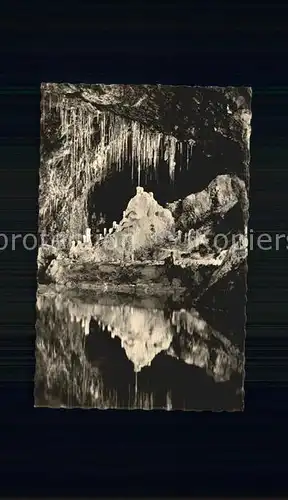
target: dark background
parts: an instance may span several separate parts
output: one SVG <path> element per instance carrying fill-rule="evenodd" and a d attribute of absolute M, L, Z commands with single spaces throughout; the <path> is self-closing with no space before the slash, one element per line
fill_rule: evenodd
<path fill-rule="evenodd" d="M 0 493 L 5 496 L 62 495 L 227 495 L 275 495 L 287 492 L 288 459 L 286 442 L 288 409 L 287 371 L 288 323 L 287 251 L 284 243 L 280 252 L 253 250 L 249 257 L 246 357 L 246 403 L 244 413 L 201 413 L 33 409 L 33 390 L 35 329 L 36 251 L 27 252 L 18 244 L 15 251 L 0 252 Z M 204 2 L 198 7 L 167 4 L 148 6 L 144 4 L 99 4 L 85 3 L 44 5 L 41 16 L 25 3 L 18 5 L 13 2 L 1 8 L 0 123 L 0 233 L 37 233 L 37 199 L 39 156 L 40 81 L 57 81 L 188 84 L 249 85 L 253 86 L 251 154 L 250 228 L 255 232 L 282 233 L 287 229 L 287 138 L 285 128 L 287 119 L 288 89 L 283 83 L 287 54 L 285 24 L 288 10 L 282 4 L 213 6 Z"/>

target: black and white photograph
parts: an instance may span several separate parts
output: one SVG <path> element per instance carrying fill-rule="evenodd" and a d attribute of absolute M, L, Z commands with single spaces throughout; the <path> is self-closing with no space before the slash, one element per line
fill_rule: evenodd
<path fill-rule="evenodd" d="M 143 84 L 104 84 L 42 83 L 41 88 L 39 203 L 39 234 L 36 317 L 36 363 L 34 401 L 35 407 L 152 410 L 213 411 L 244 411 L 245 339 L 249 204 L 249 179 L 252 89 L 244 86 L 232 87 Z"/>

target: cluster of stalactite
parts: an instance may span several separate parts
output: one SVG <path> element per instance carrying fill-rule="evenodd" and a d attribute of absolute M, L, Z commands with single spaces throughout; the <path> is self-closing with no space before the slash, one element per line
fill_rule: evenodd
<path fill-rule="evenodd" d="M 92 138 L 94 133 L 93 120 L 93 116 L 81 103 L 72 105 L 67 99 L 49 94 L 43 94 L 41 116 L 43 134 L 45 135 L 47 127 L 50 127 L 51 114 L 56 111 L 56 116 L 60 121 L 60 130 L 54 130 L 60 136 L 61 142 L 60 148 L 48 159 L 48 165 L 52 168 L 56 168 L 61 161 L 61 173 L 67 182 L 75 187 L 75 194 L 77 194 L 77 184 L 84 182 L 85 184 L 91 180 L 93 173 L 91 167 Z"/>
<path fill-rule="evenodd" d="M 101 180 L 101 173 L 105 176 L 106 170 L 115 165 L 120 171 L 124 163 L 131 162 L 131 177 L 137 176 L 140 185 L 141 170 L 152 166 L 156 169 L 161 158 L 168 163 L 170 176 L 173 181 L 175 173 L 176 154 L 185 155 L 188 163 L 195 142 L 191 140 L 184 144 L 178 141 L 174 136 L 166 135 L 159 131 L 148 129 L 140 124 L 109 112 L 101 112 L 97 110 L 93 112 L 79 101 L 72 101 L 62 96 L 44 93 L 42 100 L 42 112 L 41 119 L 44 135 L 46 126 L 48 126 L 52 108 L 56 109 L 60 117 L 60 132 L 64 148 L 62 160 L 69 167 L 72 178 L 77 178 L 77 172 L 85 172 L 85 177 L 88 181 L 96 174 Z"/>

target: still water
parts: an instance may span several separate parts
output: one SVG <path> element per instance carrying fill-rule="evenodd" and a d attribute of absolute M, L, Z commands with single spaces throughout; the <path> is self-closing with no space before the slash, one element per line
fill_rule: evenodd
<path fill-rule="evenodd" d="M 142 298 L 117 294 L 105 294 L 94 296 L 64 295 L 53 293 L 37 294 L 37 322 L 35 400 L 35 406 L 97 408 L 187 410 L 241 410 L 243 405 L 243 353 L 232 332 L 228 336 L 217 329 L 194 308 L 184 308 L 168 300 L 148 297 Z"/>

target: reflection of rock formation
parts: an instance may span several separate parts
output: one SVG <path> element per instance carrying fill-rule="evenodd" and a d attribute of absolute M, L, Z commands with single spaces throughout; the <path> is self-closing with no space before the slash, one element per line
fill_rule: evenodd
<path fill-rule="evenodd" d="M 80 323 L 83 334 L 89 333 L 89 325 L 92 317 L 96 320 L 100 328 L 107 330 L 112 337 L 118 337 L 128 359 L 132 361 L 136 373 L 146 366 L 150 366 L 151 362 L 160 352 L 164 352 L 189 364 L 202 368 L 218 382 L 228 381 L 233 372 L 242 372 L 242 356 L 238 349 L 224 336 L 210 327 L 195 309 L 174 311 L 169 319 L 164 315 L 164 311 L 160 309 L 147 309 L 125 305 L 88 304 L 77 300 L 64 300 L 58 295 L 55 300 L 55 308 L 59 311 L 66 311 L 70 321 Z M 44 298 L 38 296 L 38 308 L 43 307 Z"/>
<path fill-rule="evenodd" d="M 107 329 L 110 333 L 112 337 L 118 336 L 121 340 L 121 344 L 126 353 L 127 358 L 131 360 L 134 366 L 135 372 L 139 371 L 145 366 L 149 366 L 157 354 L 168 349 L 171 343 L 173 335 L 170 322 L 164 318 L 164 311 L 157 309 L 144 309 L 123 305 L 119 306 L 93 304 L 93 305 L 70 301 L 61 302 L 61 295 L 55 297 L 55 306 L 58 311 L 63 310 L 68 310 L 70 321 L 74 321 L 81 324 L 83 333 L 89 334 L 89 325 L 92 317 L 96 320 L 100 328 Z M 44 297 L 38 296 L 37 305 L 40 310 L 43 305 Z"/>
<path fill-rule="evenodd" d="M 241 356 L 237 348 L 234 347 L 229 340 L 218 332 L 214 330 L 203 320 L 194 308 L 189 311 L 183 310 L 173 312 L 171 323 L 175 325 L 178 336 L 175 336 L 175 340 L 168 352 L 169 355 L 175 356 L 186 363 L 203 368 L 212 375 L 216 382 L 222 382 L 230 379 L 233 372 L 242 372 L 242 367 Z"/>
<path fill-rule="evenodd" d="M 160 352 L 168 349 L 171 343 L 173 335 L 170 322 L 164 318 L 164 312 L 160 310 L 151 310 L 135 308 L 128 306 L 99 306 L 94 306 L 93 314 L 108 327 L 112 337 L 118 336 L 121 340 L 121 344 L 125 351 L 127 356 L 133 363 L 135 372 L 139 371 L 144 367 L 150 365 L 152 361 Z"/>

